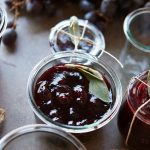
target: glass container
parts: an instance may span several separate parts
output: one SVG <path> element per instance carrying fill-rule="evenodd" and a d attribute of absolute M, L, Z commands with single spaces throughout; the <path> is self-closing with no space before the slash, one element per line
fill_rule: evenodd
<path fill-rule="evenodd" d="M 146 83 L 147 83 L 147 75 L 148 71 L 146 71 L 131 79 L 126 92 L 123 99 L 124 99 L 124 102 L 121 107 L 119 112 L 118 119 L 118 126 L 121 133 L 123 137 L 127 140 L 127 134 L 128 136 L 128 141 L 126 144 L 130 146 L 132 148 L 138 150 L 148 150 L 150 147 L 150 102 L 145 105 L 136 115 L 133 124 L 131 123 L 134 115 L 139 107 L 143 104 L 148 101 L 150 97 L 148 94 L 147 86 L 145 84 L 138 80 L 139 79 Z M 129 133 L 130 130 L 130 135 Z"/>
<path fill-rule="evenodd" d="M 146 70 L 148 70 L 149 67 L 150 69 L 150 9 L 148 8 L 140 8 L 130 13 L 125 19 L 123 27 L 125 36 L 126 36 L 126 41 L 124 46 L 121 52 L 120 56 L 120 60 L 124 66 L 124 73 L 128 75 L 130 78 L 135 75 Z"/>
<path fill-rule="evenodd" d="M 121 104 L 122 96 L 122 87 L 119 79 L 117 75 L 114 71 L 111 66 L 108 65 L 106 60 L 103 57 L 97 58 L 89 54 L 82 51 L 74 52 L 69 51 L 65 51 L 63 52 L 59 52 L 55 53 L 52 55 L 48 56 L 39 62 L 34 68 L 31 72 L 28 81 L 27 87 L 29 98 L 29 102 L 32 109 L 37 117 L 45 123 L 49 125 L 50 126 L 56 126 L 68 132 L 75 133 L 83 133 L 93 131 L 97 129 L 102 127 L 111 121 L 118 111 Z M 113 101 L 111 107 L 111 109 L 100 119 L 92 124 L 87 125 L 83 126 L 75 126 L 67 125 L 56 122 L 49 118 L 40 111 L 35 102 L 34 96 L 34 92 L 36 82 L 39 77 L 48 69 L 56 65 L 60 64 L 64 64 L 67 63 L 80 64 L 88 66 L 92 66 L 92 68 L 102 73 L 107 79 L 111 86 L 114 97 L 113 96 Z M 111 64 L 112 66 L 112 61 Z"/>
<path fill-rule="evenodd" d="M 33 125 L 27 125 L 16 129 L 10 132 L 0 139 L 0 150 L 17 150 L 21 149 L 32 150 L 86 150 L 86 148 L 82 145 L 80 141 L 72 135 L 61 130 L 57 128 L 48 127 L 47 125 L 41 124 L 35 124 Z"/>

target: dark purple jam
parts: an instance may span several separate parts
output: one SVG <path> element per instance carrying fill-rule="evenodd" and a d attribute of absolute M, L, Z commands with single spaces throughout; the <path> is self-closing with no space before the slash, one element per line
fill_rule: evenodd
<path fill-rule="evenodd" d="M 119 112 L 118 119 L 118 126 L 120 131 L 124 138 L 126 138 L 128 133 L 129 128 L 134 114 L 138 108 L 140 106 L 145 102 L 149 100 L 150 97 L 148 93 L 148 89 L 146 85 L 136 79 L 133 78 L 130 83 L 129 87 L 128 88 L 128 93 L 125 94 L 124 98 L 124 102 Z M 150 148 L 150 104 L 148 103 L 138 114 L 136 117 L 132 127 L 131 133 L 129 138 L 128 145 L 136 150 L 149 150 Z M 138 78 L 140 78 L 143 82 L 147 83 L 147 72 L 143 72 L 145 73 L 140 74 Z"/>
<path fill-rule="evenodd" d="M 35 102 L 39 109 L 48 117 L 54 121 L 68 125 L 79 126 L 81 126 L 91 124 L 102 118 L 107 111 L 111 108 L 111 103 L 106 103 L 96 97 L 89 92 L 89 80 L 78 70 L 66 67 L 63 65 L 58 65 L 49 69 L 42 74 L 39 78 L 36 83 L 36 86 L 34 92 Z M 109 90 L 111 92 L 108 94 L 112 95 L 111 90 L 112 92 L 109 82 L 106 82 Z M 112 101 L 112 97 L 110 96 L 111 101 Z"/>

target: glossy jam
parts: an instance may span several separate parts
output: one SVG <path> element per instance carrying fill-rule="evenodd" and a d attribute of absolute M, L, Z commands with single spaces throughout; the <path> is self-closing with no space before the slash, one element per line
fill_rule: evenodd
<path fill-rule="evenodd" d="M 42 112 L 48 117 L 54 121 L 68 125 L 79 126 L 81 126 L 91 124 L 102 118 L 107 112 L 111 107 L 111 103 L 106 103 L 96 97 L 89 92 L 89 80 L 79 71 L 75 69 L 71 69 L 67 68 L 63 65 L 58 65 L 49 69 L 42 74 L 39 78 L 36 83 L 36 86 L 34 92 L 35 102 L 41 112 Z M 109 91 L 110 99 L 112 99 L 112 94 L 110 84 L 106 81 Z"/>
<path fill-rule="evenodd" d="M 119 129 L 122 135 L 126 138 L 129 127 L 134 114 L 138 107 L 148 100 L 150 97 L 148 94 L 148 90 L 147 86 L 136 79 L 133 78 L 130 83 L 128 88 L 128 92 L 125 94 L 124 98 L 124 102 L 120 110 L 118 119 L 118 123 Z M 150 103 L 148 103 L 138 114 L 134 122 L 129 139 L 128 144 L 131 147 L 137 150 L 148 150 L 150 147 Z M 147 83 L 147 72 L 143 72 L 145 73 L 139 75 L 138 78 L 139 78 L 146 83 Z"/>

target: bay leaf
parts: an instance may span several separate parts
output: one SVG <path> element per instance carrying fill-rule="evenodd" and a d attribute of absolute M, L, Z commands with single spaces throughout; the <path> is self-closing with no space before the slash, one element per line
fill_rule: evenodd
<path fill-rule="evenodd" d="M 110 102 L 109 95 L 109 91 L 107 86 L 101 74 L 97 71 L 89 67 L 80 65 L 72 64 L 65 64 L 66 67 L 77 69 L 89 80 L 89 92 L 98 98 L 102 100 L 102 101 L 107 103 Z"/>
<path fill-rule="evenodd" d="M 148 71 L 147 80 L 147 84 L 150 86 L 150 70 Z M 150 88 L 149 86 L 148 89 L 148 94 L 150 97 Z"/>

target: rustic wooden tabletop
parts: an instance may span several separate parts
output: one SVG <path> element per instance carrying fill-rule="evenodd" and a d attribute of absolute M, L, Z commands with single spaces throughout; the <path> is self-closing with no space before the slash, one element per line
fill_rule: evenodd
<path fill-rule="evenodd" d="M 58 10 L 56 16 L 50 18 L 44 17 L 31 17 L 24 15 L 19 18 L 17 22 L 17 28 L 18 36 L 15 48 L 14 49 L 10 49 L 1 44 L 0 49 L 0 106 L 6 109 L 6 116 L 5 121 L 1 124 L 0 129 L 0 137 L 4 136 L 5 134 L 14 129 L 28 124 L 32 124 L 36 123 L 35 117 L 29 105 L 27 95 L 27 82 L 29 74 L 32 69 L 40 60 L 46 56 L 52 54 L 49 46 L 48 39 L 50 28 L 60 21 L 64 19 L 68 19 L 72 15 L 76 15 L 80 17 L 80 12 L 76 11 L 77 7 L 67 7 L 66 5 L 67 9 L 63 10 Z M 117 115 L 113 120 L 104 127 L 98 130 L 96 135 L 83 142 L 88 150 L 125 150 L 123 144 L 122 139 L 117 127 Z M 119 20 L 116 20 L 108 26 L 106 31 L 104 34 L 106 42 L 106 49 L 116 56 L 118 57 L 124 44 L 125 40 L 122 27 L 123 19 Z M 7 8 L 8 18 L 12 18 L 10 13 Z M 1 4 L 4 4 L 4 0 L 2 0 Z M 123 84 L 124 87 L 128 84 Z"/>

